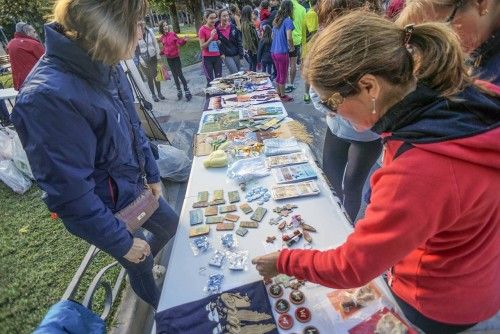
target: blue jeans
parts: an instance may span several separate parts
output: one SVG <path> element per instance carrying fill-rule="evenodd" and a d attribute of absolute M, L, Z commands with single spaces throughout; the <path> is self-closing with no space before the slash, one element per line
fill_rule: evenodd
<path fill-rule="evenodd" d="M 143 228 L 152 233 L 147 238 L 141 230 L 134 232 L 134 236 L 147 241 L 151 249 L 151 253 L 144 261 L 137 263 L 133 263 L 123 258 L 116 259 L 127 271 L 132 289 L 142 299 L 156 309 L 160 298 L 160 291 L 156 285 L 153 275 L 152 270 L 154 262 L 154 258 L 165 245 L 175 234 L 178 225 L 179 217 L 166 202 L 162 197 L 159 201 L 159 207 L 155 213 L 151 216 L 149 220 L 144 223 Z"/>

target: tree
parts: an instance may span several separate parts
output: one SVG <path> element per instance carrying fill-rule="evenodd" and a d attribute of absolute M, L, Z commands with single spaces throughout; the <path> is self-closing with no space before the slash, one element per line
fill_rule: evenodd
<path fill-rule="evenodd" d="M 15 31 L 15 24 L 20 21 L 23 21 L 32 25 L 43 39 L 43 26 L 47 21 L 52 10 L 53 0 L 4 0 L 0 2 L 0 24 L 4 29 L 5 33 L 9 39 L 12 38 Z"/>
<path fill-rule="evenodd" d="M 152 8 L 161 13 L 161 12 L 165 13 L 167 12 L 169 13 L 172 20 L 172 23 L 173 29 L 176 33 L 180 33 L 180 27 L 178 17 L 177 9 L 175 0 L 150 0 L 149 2 Z"/>
<path fill-rule="evenodd" d="M 194 20 L 196 30 L 197 32 L 203 23 L 202 20 L 203 15 L 202 10 L 202 0 L 187 0 L 186 5 L 189 11 L 192 13 Z"/>

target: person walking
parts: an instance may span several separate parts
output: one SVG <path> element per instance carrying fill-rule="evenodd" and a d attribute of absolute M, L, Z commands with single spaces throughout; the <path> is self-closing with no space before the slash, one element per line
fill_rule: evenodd
<path fill-rule="evenodd" d="M 265 25 L 263 31 L 263 38 L 259 41 L 259 45 L 257 55 L 257 59 L 258 63 L 262 64 L 262 72 L 266 72 L 270 75 L 272 80 L 273 60 L 271 55 L 272 37 L 272 29 L 269 25 Z"/>
<path fill-rule="evenodd" d="M 181 81 L 183 86 L 186 99 L 190 101 L 192 97 L 182 70 L 182 66 L 179 54 L 179 47 L 185 45 L 187 41 L 187 37 L 179 38 L 176 33 L 172 31 L 172 27 L 168 25 L 166 21 L 161 21 L 159 25 L 159 31 L 161 35 L 160 40 L 162 44 L 162 49 L 161 54 L 166 57 L 170 69 L 177 89 L 177 94 L 178 100 L 181 100 L 183 95 L 181 88 Z"/>
<path fill-rule="evenodd" d="M 257 55 L 258 43 L 259 41 L 257 31 L 252 20 L 252 16 L 253 12 L 252 7 L 247 5 L 243 7 L 242 11 L 241 20 L 242 44 L 244 49 L 248 56 L 249 66 L 249 71 L 256 71 L 257 63 Z"/>
<path fill-rule="evenodd" d="M 219 24 L 217 28 L 218 37 L 221 43 L 220 46 L 221 53 L 223 56 L 223 60 L 230 74 L 238 72 L 241 68 L 241 60 L 243 57 L 243 51 L 241 33 L 231 21 L 228 9 L 221 9 L 219 12 Z"/>
<path fill-rule="evenodd" d="M 54 22 L 45 25 L 46 54 L 25 81 L 24 87 L 19 94 L 11 117 L 27 155 L 36 182 L 44 194 L 43 199 L 50 211 L 57 213 L 67 230 L 115 258 L 127 271 L 131 287 L 140 298 L 156 309 L 160 298 L 160 291 L 153 276 L 154 257 L 175 234 L 179 218 L 163 198 L 159 170 L 136 111 L 131 87 L 119 61 L 131 58 L 142 31 L 137 22 L 142 20 L 147 10 L 147 0 L 57 0 L 54 7 Z M 142 221 L 142 230 L 131 225 L 137 218 L 125 215 L 124 209 L 134 211 L 135 206 L 150 207 Z M 146 238 L 143 228 L 150 232 Z"/>
<path fill-rule="evenodd" d="M 427 334 L 458 333 L 496 315 L 500 307 L 500 262 L 500 197 L 497 192 L 500 181 L 500 99 L 483 92 L 474 85 L 474 78 L 468 75 L 460 42 L 450 26 L 437 21 L 401 27 L 374 13 L 361 10 L 341 16 L 319 33 L 311 49 L 304 75 L 329 110 L 342 115 L 359 129 L 371 129 L 385 137 L 384 165 L 372 178 L 372 197 L 365 216 L 344 243 L 328 251 L 286 249 L 254 259 L 258 272 L 268 279 L 279 273 L 333 288 L 345 289 L 363 286 L 387 270 L 388 285 L 405 316 L 414 325 Z"/>
<path fill-rule="evenodd" d="M 285 94 L 285 85 L 288 77 L 289 53 L 294 50 L 294 46 L 292 37 L 292 33 L 295 28 L 292 20 L 293 12 L 293 3 L 289 0 L 283 0 L 273 23 L 271 54 L 276 70 L 277 75 L 276 76 L 277 92 L 283 102 L 288 102 L 293 101 L 293 98 Z"/>
<path fill-rule="evenodd" d="M 308 44 L 312 38 L 316 33 L 318 29 L 318 16 L 316 11 L 317 9 L 317 0 L 309 0 L 310 8 L 307 12 L 305 16 L 303 21 L 302 32 L 302 49 L 301 56 L 304 60 L 307 55 Z M 304 103 L 310 103 L 311 99 L 309 94 L 310 86 L 306 81 L 305 84 Z"/>
<path fill-rule="evenodd" d="M 211 8 L 205 10 L 204 16 L 205 24 L 200 27 L 198 34 L 203 60 L 203 66 L 207 82 L 207 87 L 209 86 L 210 82 L 217 78 L 222 76 L 222 62 L 220 48 L 220 43 L 215 25 L 217 18 L 217 13 Z"/>
<path fill-rule="evenodd" d="M 44 46 L 42 44 L 38 39 L 35 29 L 30 25 L 24 22 L 18 22 L 16 25 L 16 29 L 13 39 L 9 41 L 6 48 L 8 53 L 11 65 L 13 84 L 15 90 L 19 91 L 22 87 L 23 83 L 30 72 L 45 52 Z"/>
<path fill-rule="evenodd" d="M 161 83 L 157 80 L 158 68 L 158 62 L 160 55 L 160 49 L 153 30 L 146 26 L 144 21 L 139 21 L 140 37 L 136 51 L 138 54 L 140 64 L 140 68 L 145 76 L 154 101 L 158 102 L 165 99 L 161 92 Z M 158 94 L 155 93 L 155 86 Z"/>
<path fill-rule="evenodd" d="M 287 86 L 285 92 L 288 93 L 292 92 L 295 88 L 294 82 L 296 77 L 298 60 L 300 59 L 300 51 L 302 39 L 302 27 L 304 18 L 306 14 L 306 9 L 296 0 L 291 0 L 293 7 L 293 23 L 295 28 L 293 31 L 292 35 L 294 47 L 289 54 L 289 65 L 290 69 L 289 80 L 290 83 Z"/>

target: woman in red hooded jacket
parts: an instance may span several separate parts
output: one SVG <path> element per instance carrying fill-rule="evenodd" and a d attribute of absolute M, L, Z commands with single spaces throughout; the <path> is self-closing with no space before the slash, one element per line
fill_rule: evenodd
<path fill-rule="evenodd" d="M 495 315 L 500 307 L 500 247 L 500 197 L 497 192 L 500 181 L 500 100 L 482 93 L 467 74 L 460 44 L 456 36 L 447 25 L 440 23 L 426 23 L 402 28 L 384 18 L 363 11 L 344 15 L 318 34 L 307 58 L 304 75 L 329 109 L 347 119 L 359 130 L 369 129 L 383 135 L 385 143 L 384 165 L 371 177 L 372 197 L 364 218 L 358 221 L 354 231 L 342 245 L 328 251 L 289 249 L 255 258 L 256 269 L 266 278 L 282 273 L 334 288 L 350 288 L 364 285 L 390 268 L 389 285 L 398 303 L 409 320 L 426 333 L 457 333 Z"/>
<path fill-rule="evenodd" d="M 166 57 L 177 89 L 177 96 L 179 100 L 182 99 L 183 94 L 182 93 L 180 82 L 182 82 L 186 99 L 190 101 L 192 97 L 191 93 L 187 85 L 187 82 L 182 71 L 182 66 L 179 54 L 179 47 L 187 43 L 187 37 L 179 38 L 166 21 L 161 21 L 159 25 L 159 31 L 161 35 L 160 40 L 163 46 L 161 54 Z"/>

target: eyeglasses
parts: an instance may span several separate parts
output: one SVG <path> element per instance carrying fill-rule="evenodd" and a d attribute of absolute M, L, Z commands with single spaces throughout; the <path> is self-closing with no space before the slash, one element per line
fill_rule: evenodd
<path fill-rule="evenodd" d="M 325 100 L 321 100 L 320 103 L 321 104 L 329 110 L 329 111 L 333 113 L 337 113 L 337 110 L 340 105 L 344 102 L 344 97 L 338 92 L 334 92 L 329 98 Z"/>
<path fill-rule="evenodd" d="M 446 23 L 452 23 L 458 11 L 464 4 L 464 0 L 457 0 L 453 6 L 453 9 L 451 13 L 446 20 Z"/>

